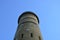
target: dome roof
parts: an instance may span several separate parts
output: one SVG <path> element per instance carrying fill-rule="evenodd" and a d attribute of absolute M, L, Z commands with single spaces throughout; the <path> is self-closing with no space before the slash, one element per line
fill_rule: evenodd
<path fill-rule="evenodd" d="M 39 20 L 36 14 L 32 12 L 28 11 L 27 12 L 23 12 L 19 17 L 18 19 L 18 23 L 19 25 L 19 21 L 23 15 L 28 14 L 33 14 L 35 17 L 36 15 L 36 17 L 38 21 L 39 24 Z"/>

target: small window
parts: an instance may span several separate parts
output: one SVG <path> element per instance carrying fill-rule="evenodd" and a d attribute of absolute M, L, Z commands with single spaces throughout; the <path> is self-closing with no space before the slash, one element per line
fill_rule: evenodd
<path fill-rule="evenodd" d="M 33 37 L 33 34 L 31 32 L 31 37 Z"/>
<path fill-rule="evenodd" d="M 23 38 L 23 34 L 22 33 L 21 38 Z"/>
<path fill-rule="evenodd" d="M 41 40 L 40 36 L 39 35 L 39 40 Z"/>

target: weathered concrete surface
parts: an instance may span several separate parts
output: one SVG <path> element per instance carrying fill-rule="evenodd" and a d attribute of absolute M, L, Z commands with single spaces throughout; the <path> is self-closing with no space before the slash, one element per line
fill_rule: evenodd
<path fill-rule="evenodd" d="M 38 23 L 39 25 L 39 20 L 37 16 L 31 12 L 26 12 L 24 13 L 19 17 L 18 22 L 18 27 L 15 35 L 14 40 L 42 40 L 41 33 L 39 27 Z"/>

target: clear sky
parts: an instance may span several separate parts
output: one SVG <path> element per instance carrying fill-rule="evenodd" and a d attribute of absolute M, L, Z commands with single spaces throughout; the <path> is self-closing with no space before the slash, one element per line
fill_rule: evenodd
<path fill-rule="evenodd" d="M 19 15 L 22 15 L 20 14 L 26 11 L 31 11 L 35 13 L 39 18 L 40 20 L 40 24 L 39 24 L 42 35 L 44 40 L 60 40 L 60 0 L 0 0 L 0 40 L 13 40 L 15 33 L 17 29 L 18 23 L 17 23 Z"/>

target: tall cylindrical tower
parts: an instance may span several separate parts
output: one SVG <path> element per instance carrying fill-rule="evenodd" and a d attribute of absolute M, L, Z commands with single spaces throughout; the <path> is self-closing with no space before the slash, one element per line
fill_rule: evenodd
<path fill-rule="evenodd" d="M 38 23 L 39 25 L 39 20 L 37 16 L 35 16 L 37 15 L 32 12 L 25 12 L 21 14 L 18 19 L 18 27 L 15 35 L 14 40 L 42 40 L 41 33 L 39 27 Z"/>

